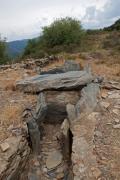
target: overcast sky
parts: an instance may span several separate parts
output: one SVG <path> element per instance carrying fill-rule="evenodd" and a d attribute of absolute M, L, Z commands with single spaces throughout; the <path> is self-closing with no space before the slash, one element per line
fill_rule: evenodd
<path fill-rule="evenodd" d="M 8 41 L 19 39 L 30 38 L 34 37 L 39 35 L 42 27 L 49 24 L 55 19 L 61 17 L 69 16 L 78 18 L 82 23 L 84 28 L 101 28 L 105 26 L 111 25 L 114 21 L 120 17 L 120 0 L 0 0 L 0 34 L 2 34 L 2 37 L 6 37 Z"/>

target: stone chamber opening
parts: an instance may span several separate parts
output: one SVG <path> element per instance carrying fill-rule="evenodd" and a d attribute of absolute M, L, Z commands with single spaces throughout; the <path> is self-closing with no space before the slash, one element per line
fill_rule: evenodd
<path fill-rule="evenodd" d="M 47 94 L 46 95 L 46 106 L 44 118 L 41 122 L 39 117 L 38 123 L 40 131 L 40 135 L 38 132 L 35 137 L 33 138 L 38 137 L 39 145 L 34 144 L 39 150 L 38 154 L 31 151 L 31 153 L 27 165 L 26 165 L 24 173 L 21 175 L 20 180 L 30 180 L 35 179 L 35 180 L 39 179 L 44 180 L 73 180 L 72 165 L 71 157 L 72 151 L 73 136 L 71 131 L 70 128 L 70 124 L 68 118 L 66 104 L 71 103 L 75 104 L 79 97 L 79 93 L 74 93 L 74 98 L 73 96 L 73 92 L 61 92 L 63 93 L 57 92 L 52 92 Z M 51 93 L 55 96 L 51 98 Z M 66 98 L 68 100 L 69 98 L 69 102 L 66 102 Z M 43 111 L 42 114 L 43 116 Z"/>

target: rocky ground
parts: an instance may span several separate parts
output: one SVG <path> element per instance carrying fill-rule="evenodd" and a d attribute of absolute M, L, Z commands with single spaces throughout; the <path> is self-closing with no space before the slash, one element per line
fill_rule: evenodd
<path fill-rule="evenodd" d="M 72 171 L 74 174 L 74 179 L 77 180 L 83 179 L 87 180 L 91 179 L 92 180 L 96 179 L 101 180 L 120 180 L 120 141 L 119 137 L 120 133 L 120 84 L 110 80 L 110 83 L 107 79 L 107 82 L 102 85 L 100 94 L 99 99 L 100 107 L 97 107 L 96 110 L 84 116 L 72 126 L 73 140 L 73 144 L 71 157 L 73 162 L 73 168 L 69 163 L 64 160 L 62 153 L 62 149 L 60 140 L 61 134 L 61 129 L 62 123 L 58 124 L 44 124 L 44 133 L 42 138 L 40 142 L 40 146 L 41 152 L 39 156 L 31 156 L 28 161 L 29 166 L 24 169 L 21 179 L 38 179 L 45 180 L 49 179 L 56 180 L 65 179 L 69 180 L 73 176 L 68 176 L 68 169 L 72 169 L 69 173 Z M 37 95 L 33 94 L 26 94 L 17 90 L 16 89 L 16 81 L 28 77 L 38 74 L 38 70 L 32 69 L 27 69 L 18 66 L 16 69 L 14 67 L 13 69 L 9 68 L 5 70 L 0 70 L 0 132 L 0 167 L 1 171 L 0 179 L 2 180 L 6 178 L 2 173 L 5 172 L 7 177 L 13 170 L 7 172 L 6 167 L 10 166 L 11 161 L 15 167 L 17 160 L 10 158 L 16 156 L 16 154 L 21 154 L 19 160 L 20 164 L 23 156 L 27 160 L 27 157 L 25 150 L 26 149 L 29 155 L 30 149 L 22 148 L 22 151 L 18 150 L 18 147 L 27 147 L 25 138 L 27 130 L 26 119 L 31 116 L 26 109 L 30 109 L 31 110 L 35 109 L 36 104 L 37 100 Z M 49 94 L 45 94 L 51 103 L 55 99 L 61 102 L 63 98 L 70 99 L 73 95 L 68 96 L 64 95 L 57 94 L 56 96 L 53 91 L 53 95 Z M 15 138 L 16 143 L 20 144 L 17 147 L 11 143 L 11 138 Z M 50 68 L 56 65 L 55 64 L 51 65 L 43 69 L 45 70 L 52 69 Z M 76 94 L 74 99 L 78 100 L 79 96 Z M 66 99 L 66 105 L 68 102 Z M 21 145 L 21 142 L 25 142 Z M 76 102 L 71 102 L 74 104 Z"/>
<path fill-rule="evenodd" d="M 120 90 L 109 90 L 103 93 L 102 94 L 102 99 L 101 103 L 103 108 L 104 106 L 104 110 L 103 114 L 99 115 L 98 120 L 98 121 L 96 124 L 94 135 L 94 140 L 95 148 L 94 150 L 96 155 L 99 168 L 101 172 L 101 176 L 100 174 L 101 179 L 105 179 L 110 180 L 114 179 L 118 180 L 120 177 L 120 142 L 119 138 L 120 134 Z"/>
<path fill-rule="evenodd" d="M 99 113 L 98 109 L 87 117 L 85 117 L 81 119 L 73 126 L 73 134 L 76 141 L 74 141 L 73 147 L 73 151 L 76 151 L 76 154 L 73 158 L 73 162 L 77 162 L 75 166 L 74 167 L 74 171 L 77 176 L 75 179 L 80 179 L 81 175 L 84 179 L 88 179 L 111 180 L 119 180 L 120 178 L 120 168 L 119 170 L 120 164 L 120 142 L 119 138 L 120 132 L 120 90 L 104 90 L 104 88 L 101 92 L 101 110 Z M 86 168 L 88 168 L 88 175 L 86 172 L 85 174 Z M 81 160 L 83 156 L 84 161 L 81 161 Z M 80 150 L 76 150 L 76 146 Z"/>
<path fill-rule="evenodd" d="M 26 107 L 27 108 L 33 108 L 31 107 L 35 105 L 36 99 L 35 95 L 30 95 L 24 94 L 20 92 L 15 91 L 15 82 L 27 76 L 33 75 L 35 74 L 33 71 L 24 69 L 19 67 L 20 68 L 15 69 L 11 69 L 3 70 L 0 71 L 0 115 L 0 140 L 2 141 L 11 135 L 13 134 L 12 129 L 17 129 L 21 128 L 23 124 L 23 120 L 22 115 Z"/>

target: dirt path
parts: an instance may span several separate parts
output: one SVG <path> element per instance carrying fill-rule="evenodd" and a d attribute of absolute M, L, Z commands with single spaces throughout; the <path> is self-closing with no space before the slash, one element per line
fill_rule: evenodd
<path fill-rule="evenodd" d="M 33 179 L 38 180 L 36 179 L 43 180 L 61 180 L 68 175 L 68 166 L 67 162 L 63 159 L 62 153 L 61 144 L 59 139 L 61 134 L 60 133 L 60 125 L 45 124 L 44 127 L 44 135 L 40 143 L 40 155 L 36 157 L 31 156 L 30 160 L 29 161 L 29 168 L 27 165 L 27 168 L 25 172 L 21 178 L 21 180 L 31 180 Z"/>

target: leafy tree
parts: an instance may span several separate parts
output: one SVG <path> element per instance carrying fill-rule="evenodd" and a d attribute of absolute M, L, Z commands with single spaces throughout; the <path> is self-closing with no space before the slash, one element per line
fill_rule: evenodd
<path fill-rule="evenodd" d="M 59 20 L 54 21 L 50 26 L 46 27 L 43 28 L 43 34 L 42 39 L 45 46 L 49 48 L 49 47 L 52 48 L 55 46 L 62 45 L 79 44 L 80 44 L 81 39 L 83 36 L 83 30 L 80 22 L 74 19 L 67 17 L 68 18 L 63 18 Z"/>
<path fill-rule="evenodd" d="M 69 51 L 71 52 L 75 50 L 78 45 L 79 47 L 81 43 L 85 33 L 80 22 L 80 21 L 77 20 L 72 18 L 67 17 L 65 18 L 59 19 L 54 21 L 51 25 L 44 27 L 43 26 L 42 36 L 41 36 L 36 40 L 31 40 L 28 42 L 28 46 L 26 47 L 24 55 L 30 56 L 34 56 L 39 57 L 45 55 L 47 52 L 47 54 L 51 54 L 58 53 L 64 51 Z"/>
<path fill-rule="evenodd" d="M 6 55 L 6 39 L 4 38 L 3 40 L 0 35 L 0 64 L 5 64 L 8 59 L 8 57 Z"/>

